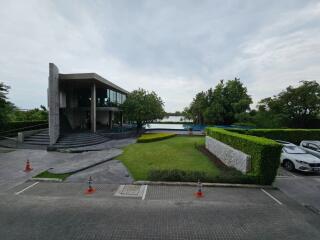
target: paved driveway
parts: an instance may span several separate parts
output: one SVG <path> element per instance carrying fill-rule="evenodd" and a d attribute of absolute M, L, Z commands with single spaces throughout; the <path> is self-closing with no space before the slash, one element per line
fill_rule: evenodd
<path fill-rule="evenodd" d="M 300 203 L 302 205 L 307 207 L 320 214 L 320 173 L 316 174 L 305 173 L 297 172 L 289 172 L 281 167 L 279 176 L 277 177 L 274 185 L 277 187 L 283 192 Z"/>

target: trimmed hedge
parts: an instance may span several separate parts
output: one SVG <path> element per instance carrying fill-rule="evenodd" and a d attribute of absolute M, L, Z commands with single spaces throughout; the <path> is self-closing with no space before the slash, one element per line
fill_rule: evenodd
<path fill-rule="evenodd" d="M 277 140 L 281 140 L 291 142 L 299 145 L 302 140 L 320 140 L 320 129 L 254 129 L 246 131 L 246 134 L 251 135 Z"/>
<path fill-rule="evenodd" d="M 252 136 L 231 132 L 223 129 L 213 128 L 207 128 L 206 131 L 207 135 L 216 139 L 251 156 L 251 171 L 246 175 L 255 179 L 256 183 L 261 184 L 272 184 L 275 178 L 280 162 L 280 157 L 282 146 L 273 140 L 260 137 Z"/>
<path fill-rule="evenodd" d="M 176 136 L 176 134 L 172 133 L 147 133 L 138 138 L 137 142 L 140 143 L 144 143 L 156 141 L 162 140 Z"/>
<path fill-rule="evenodd" d="M 233 132 L 243 134 L 247 134 L 248 130 L 246 129 L 232 128 L 225 128 L 223 129 L 231 132 Z"/>
<path fill-rule="evenodd" d="M 251 184 L 256 183 L 256 178 L 252 176 L 244 175 L 240 172 L 236 171 L 221 171 L 219 175 L 215 176 L 211 176 L 204 172 L 194 171 L 185 171 L 178 169 L 154 169 L 149 171 L 148 176 L 148 180 L 153 181 L 165 181 L 188 182 L 197 182 L 199 179 L 201 182 L 220 183 L 230 183 Z"/>

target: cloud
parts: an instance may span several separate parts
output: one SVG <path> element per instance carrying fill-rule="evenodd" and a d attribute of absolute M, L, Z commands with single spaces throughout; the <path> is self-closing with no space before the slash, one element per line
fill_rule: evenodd
<path fill-rule="evenodd" d="M 319 67 L 320 34 L 318 28 L 320 21 L 320 6 L 318 1 L 261 1 L 257 2 L 247 1 L 173 1 L 77 1 L 77 5 L 71 1 L 7 1 L 1 3 L 0 14 L 0 80 L 12 86 L 10 98 L 20 108 L 33 108 L 46 103 L 46 93 L 49 62 L 55 62 L 63 73 L 80 72 L 95 72 L 130 91 L 141 87 L 158 93 L 164 100 L 168 111 L 181 110 L 190 103 L 197 92 L 213 87 L 221 79 L 232 79 L 240 76 L 255 101 L 262 98 L 276 94 L 290 84 L 296 85 L 302 79 L 317 79 L 320 72 Z"/>

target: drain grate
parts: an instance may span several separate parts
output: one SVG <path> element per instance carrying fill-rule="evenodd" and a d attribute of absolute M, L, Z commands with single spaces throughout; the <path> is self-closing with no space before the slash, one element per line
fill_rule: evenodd
<path fill-rule="evenodd" d="M 146 185 L 120 185 L 116 192 L 115 192 L 114 196 L 123 197 L 129 197 L 138 198 L 143 197 L 144 193 L 146 190 Z"/>

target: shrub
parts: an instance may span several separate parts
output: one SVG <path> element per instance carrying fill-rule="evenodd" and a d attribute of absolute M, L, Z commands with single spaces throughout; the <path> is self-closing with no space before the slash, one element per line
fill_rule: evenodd
<path fill-rule="evenodd" d="M 150 142 L 157 141 L 169 138 L 176 136 L 176 134 L 172 133 L 146 133 L 148 134 L 143 134 L 142 136 L 138 138 L 137 142 L 140 143 L 145 143 Z"/>
<path fill-rule="evenodd" d="M 247 131 L 247 134 L 262 137 L 268 138 L 276 140 L 281 140 L 291 142 L 299 145 L 302 140 L 320 140 L 320 129 L 253 129 Z"/>
<path fill-rule="evenodd" d="M 152 181 L 179 181 L 184 182 L 186 181 L 195 182 L 199 179 L 202 181 L 207 178 L 207 174 L 205 172 L 195 171 L 186 171 L 178 169 L 162 169 L 160 170 L 150 170 L 149 173 L 148 179 Z"/>
<path fill-rule="evenodd" d="M 251 171 L 246 175 L 252 178 L 250 179 L 257 183 L 262 184 L 270 184 L 274 181 L 280 161 L 280 155 L 282 146 L 274 141 L 270 139 L 231 132 L 223 129 L 213 128 L 207 128 L 206 131 L 207 135 L 216 139 L 251 156 Z"/>
<path fill-rule="evenodd" d="M 189 182 L 196 182 L 199 180 L 202 182 L 208 182 L 215 183 L 213 182 L 222 183 L 234 183 L 251 184 L 256 182 L 256 178 L 252 176 L 248 176 L 244 175 L 237 171 L 221 171 L 220 175 L 214 176 L 208 174 L 204 172 L 196 171 L 185 171 L 177 169 L 154 169 L 149 171 L 148 175 L 148 179 L 152 181 L 166 181 Z"/>

